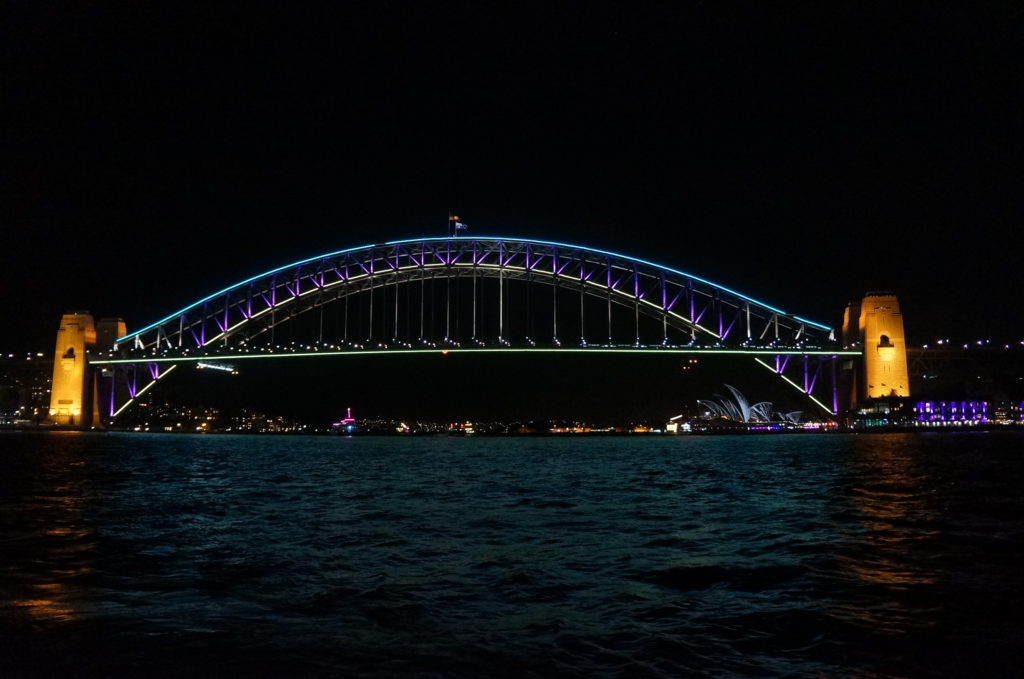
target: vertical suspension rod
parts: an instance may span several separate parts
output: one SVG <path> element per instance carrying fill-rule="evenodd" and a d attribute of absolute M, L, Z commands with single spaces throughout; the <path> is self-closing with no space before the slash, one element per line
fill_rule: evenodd
<path fill-rule="evenodd" d="M 838 415 L 838 396 L 837 373 L 837 356 L 834 355 L 830 357 L 831 379 L 832 403 L 832 410 L 834 415 Z"/>
<path fill-rule="evenodd" d="M 532 312 L 532 304 L 533 284 L 534 280 L 533 269 L 536 265 L 534 260 L 532 260 L 532 247 L 528 242 L 525 249 L 525 263 L 526 271 L 525 275 L 526 285 L 526 329 L 527 339 L 529 343 L 535 343 L 536 333 L 536 320 Z"/>
<path fill-rule="evenodd" d="M 476 245 L 474 243 L 472 280 L 472 339 L 475 343 L 477 339 L 477 275 L 478 271 L 477 266 Z"/>
<path fill-rule="evenodd" d="M 613 343 L 612 330 L 612 299 L 611 276 L 611 266 L 610 259 L 606 257 L 606 279 L 607 301 L 607 306 L 608 342 L 609 346 Z"/>
<path fill-rule="evenodd" d="M 372 263 L 372 253 L 371 255 L 371 271 L 368 279 L 369 289 L 369 324 L 367 342 L 372 341 L 373 333 L 374 289 L 374 285 Z"/>
<path fill-rule="evenodd" d="M 580 342 L 581 346 L 585 346 L 586 342 L 585 335 L 584 298 L 584 293 L 586 281 L 585 276 L 584 265 L 581 263 L 580 282 Z M 583 261 L 585 264 L 585 257 Z"/>
<path fill-rule="evenodd" d="M 557 322 L 557 309 L 558 277 L 558 258 L 557 247 L 552 246 L 552 273 L 554 278 L 552 287 L 553 293 L 552 301 L 553 317 L 553 340 L 556 345 L 560 344 L 558 339 Z"/>
<path fill-rule="evenodd" d="M 323 287 L 321 286 L 318 292 L 319 318 L 319 331 L 318 344 L 323 345 L 323 324 L 324 316 L 323 293 Z"/>
<path fill-rule="evenodd" d="M 553 294 L 553 339 L 555 343 L 559 345 L 557 323 L 557 303 L 558 283 L 558 279 L 556 275 L 552 285 Z"/>
<path fill-rule="evenodd" d="M 640 347 L 639 324 L 639 303 L 640 299 L 639 288 L 639 280 L 638 267 L 634 264 L 633 268 L 634 278 L 634 295 L 635 317 L 635 346 Z"/>
<path fill-rule="evenodd" d="M 693 284 L 693 279 L 687 279 L 687 293 L 689 304 L 690 327 L 691 335 L 691 342 L 696 342 L 696 325 L 695 302 Z"/>
<path fill-rule="evenodd" d="M 499 298 L 499 328 L 498 339 L 499 345 L 504 343 L 504 338 L 504 264 L 503 243 L 499 243 L 498 261 L 499 267 L 498 276 Z"/>
<path fill-rule="evenodd" d="M 806 354 L 802 356 L 803 360 L 803 392 L 809 394 L 810 392 L 809 364 L 809 358 Z"/>
<path fill-rule="evenodd" d="M 667 317 L 668 311 L 667 292 L 665 275 L 663 271 L 660 276 L 662 308 L 663 334 L 663 346 L 668 345 Z"/>
<path fill-rule="evenodd" d="M 399 296 L 398 267 L 397 254 L 396 257 L 396 268 L 394 274 L 394 315 L 393 340 L 397 344 L 399 332 Z"/>
<path fill-rule="evenodd" d="M 526 291 L 527 337 L 527 341 L 533 341 L 535 334 L 535 326 L 532 310 L 533 275 L 528 267 L 526 275 Z"/>

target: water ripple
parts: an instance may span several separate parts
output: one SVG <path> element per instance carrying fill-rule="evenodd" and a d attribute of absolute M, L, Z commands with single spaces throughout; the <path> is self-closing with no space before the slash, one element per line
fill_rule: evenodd
<path fill-rule="evenodd" d="M 80 676 L 481 676 L 635 677 L 1010 676 L 1024 662 L 1024 498 L 1024 461 L 1020 435 L 915 435 L 598 439 L 400 439 L 0 434 L 0 668 L 5 676 L 69 675 Z"/>

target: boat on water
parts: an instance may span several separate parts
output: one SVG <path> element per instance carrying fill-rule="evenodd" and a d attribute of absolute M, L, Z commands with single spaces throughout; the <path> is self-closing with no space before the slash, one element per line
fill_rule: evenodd
<path fill-rule="evenodd" d="M 357 420 L 353 418 L 351 408 L 347 406 L 346 411 L 346 416 L 339 421 L 331 424 L 332 431 L 339 434 L 346 435 L 353 435 L 361 432 L 361 428 Z"/>
<path fill-rule="evenodd" d="M 448 424 L 448 436 L 472 436 L 475 432 L 472 422 L 465 421 L 467 422 L 454 422 Z"/>

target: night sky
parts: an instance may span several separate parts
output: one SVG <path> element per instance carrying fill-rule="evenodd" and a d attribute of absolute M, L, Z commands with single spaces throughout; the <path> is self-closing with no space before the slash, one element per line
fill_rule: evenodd
<path fill-rule="evenodd" d="M 123 317 L 136 329 L 230 283 L 285 263 L 343 247 L 444 233 L 448 209 L 459 212 L 475 234 L 542 238 L 620 251 L 688 271 L 808 318 L 838 326 L 844 304 L 867 290 L 892 289 L 899 295 L 912 342 L 938 338 L 1021 340 L 1019 227 L 1024 216 L 1023 11 L 1018 3 L 902 3 L 871 11 L 855 3 L 819 3 L 818 8 L 708 3 L 517 3 L 499 11 L 490 3 L 332 3 L 317 11 L 260 11 L 248 3 L 227 8 L 181 3 L 96 6 L 35 2 L 5 5 L 0 23 L 3 136 L 0 164 L 4 351 L 50 350 L 61 312 L 74 308 Z"/>

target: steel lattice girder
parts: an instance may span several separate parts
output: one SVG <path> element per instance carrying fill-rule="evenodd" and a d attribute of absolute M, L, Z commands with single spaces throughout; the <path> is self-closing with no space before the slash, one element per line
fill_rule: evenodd
<path fill-rule="evenodd" d="M 225 342 L 233 335 L 252 336 L 319 305 L 385 286 L 419 281 L 427 276 L 434 280 L 464 276 L 497 277 L 576 290 L 666 321 L 672 326 L 715 344 L 737 346 L 752 342 L 787 347 L 818 348 L 836 347 L 829 327 L 790 314 L 719 285 L 681 271 L 628 256 L 587 247 L 542 241 L 486 237 L 460 238 L 425 238 L 352 248 L 296 262 L 234 284 L 117 341 L 122 348 L 150 349 L 201 348 L 216 341 Z"/>

